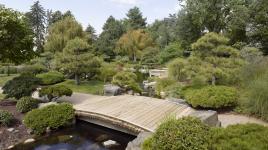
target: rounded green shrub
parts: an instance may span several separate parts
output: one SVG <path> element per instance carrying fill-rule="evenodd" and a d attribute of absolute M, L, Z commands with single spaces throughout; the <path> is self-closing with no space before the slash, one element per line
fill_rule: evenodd
<path fill-rule="evenodd" d="M 32 110 L 33 109 L 37 108 L 38 106 L 38 102 L 39 104 L 38 100 L 35 99 L 31 97 L 24 97 L 22 98 L 17 102 L 16 107 L 17 111 L 22 112 L 20 113 L 25 113 Z"/>
<path fill-rule="evenodd" d="M 254 124 L 247 124 L 243 125 L 237 125 L 229 126 L 226 128 L 215 128 L 211 130 L 211 136 L 212 134 L 211 141 L 212 139 L 211 145 L 211 150 L 267 150 L 268 148 L 268 136 L 267 138 L 268 132 L 268 128 L 260 125 Z"/>
<path fill-rule="evenodd" d="M 170 119 L 159 126 L 158 128 L 151 138 L 147 139 L 143 144 L 143 150 L 207 150 L 209 146 L 209 127 L 204 124 L 198 119 L 190 117 L 186 117 L 178 120 L 174 119 Z"/>
<path fill-rule="evenodd" d="M 40 90 L 39 93 L 40 96 L 46 96 L 49 101 L 56 100 L 61 97 L 64 96 L 71 96 L 73 92 L 71 89 L 66 86 L 62 85 L 52 85 L 54 86 L 45 87 Z"/>
<path fill-rule="evenodd" d="M 132 90 L 136 92 L 139 92 L 139 94 L 142 90 L 137 82 L 138 78 L 136 74 L 131 72 L 119 72 L 113 77 L 112 84 L 114 84 L 120 86 L 120 87 L 125 89 L 128 90 Z"/>
<path fill-rule="evenodd" d="M 24 123 L 28 129 L 29 128 L 32 129 L 35 134 L 41 134 L 45 132 L 48 127 L 53 130 L 55 130 L 61 127 L 67 126 L 70 125 L 73 120 L 75 116 L 74 110 L 71 104 L 65 103 L 61 103 L 63 104 L 55 105 L 50 105 L 46 107 L 39 109 L 35 109 L 27 113 L 24 119 Z"/>
<path fill-rule="evenodd" d="M 14 116 L 12 115 L 13 114 L 5 110 L 0 110 L 0 124 L 7 126 L 11 125 L 12 121 L 14 120 Z"/>
<path fill-rule="evenodd" d="M 65 78 L 63 74 L 59 72 L 54 71 L 50 72 L 41 74 L 36 75 L 38 76 L 36 77 L 41 79 L 41 84 L 44 85 L 50 85 L 58 83 L 63 82 Z"/>
<path fill-rule="evenodd" d="M 194 107 L 210 108 L 215 109 L 229 107 L 235 106 L 237 104 L 238 94 L 237 90 L 236 89 L 232 87 L 220 86 L 209 86 L 199 89 L 190 89 L 185 92 L 185 95 L 186 101 Z"/>

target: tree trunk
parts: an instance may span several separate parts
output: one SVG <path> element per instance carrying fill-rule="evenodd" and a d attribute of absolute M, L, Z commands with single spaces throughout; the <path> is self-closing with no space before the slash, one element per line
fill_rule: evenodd
<path fill-rule="evenodd" d="M 80 78 L 78 74 L 76 72 L 75 75 L 75 83 L 76 85 L 80 85 Z"/>
<path fill-rule="evenodd" d="M 137 59 L 134 53 L 133 56 L 133 61 L 136 62 L 137 60 Z"/>
<path fill-rule="evenodd" d="M 7 70 L 7 76 L 10 76 L 10 67 L 8 63 Z"/>

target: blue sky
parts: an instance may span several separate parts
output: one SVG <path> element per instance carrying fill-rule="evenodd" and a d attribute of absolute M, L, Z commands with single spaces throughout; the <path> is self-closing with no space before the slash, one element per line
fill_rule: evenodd
<path fill-rule="evenodd" d="M 178 0 L 39 0 L 42 5 L 45 9 L 59 10 L 62 11 L 71 10 L 74 15 L 78 21 L 82 24 L 84 28 L 85 28 L 89 22 L 97 31 L 97 33 L 100 33 L 103 25 L 108 17 L 112 14 L 115 18 L 120 19 L 125 18 L 125 15 L 129 9 L 135 6 L 139 7 L 143 13 L 144 16 L 147 17 L 147 22 L 152 23 L 156 19 L 161 19 L 165 17 L 178 11 L 179 6 L 178 4 Z M 0 0 L 0 4 L 4 4 L 7 7 L 15 9 L 24 12 L 28 11 L 31 6 L 35 0 Z"/>

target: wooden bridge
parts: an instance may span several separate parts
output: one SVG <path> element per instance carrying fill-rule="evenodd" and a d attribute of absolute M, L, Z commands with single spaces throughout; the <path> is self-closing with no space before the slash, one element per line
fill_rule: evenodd
<path fill-rule="evenodd" d="M 171 116 L 178 118 L 191 115 L 201 118 L 201 120 L 208 121 L 217 119 L 217 114 L 209 112 L 203 112 L 201 116 L 199 112 L 186 105 L 174 102 L 147 97 L 126 95 L 118 96 L 100 96 L 85 94 L 76 93 L 71 97 L 64 97 L 63 99 L 74 104 L 74 108 L 75 108 L 78 119 L 86 121 L 120 131 L 134 135 L 136 135 L 143 131 L 154 132 L 158 125 L 162 123 L 166 118 Z"/>

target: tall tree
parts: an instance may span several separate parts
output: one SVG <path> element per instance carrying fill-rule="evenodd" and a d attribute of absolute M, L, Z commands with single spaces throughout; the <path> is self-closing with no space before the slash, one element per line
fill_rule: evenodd
<path fill-rule="evenodd" d="M 148 47 L 153 46 L 153 41 L 149 34 L 144 31 L 145 30 L 140 29 L 138 30 L 131 30 L 129 31 L 121 37 L 117 43 L 117 49 L 116 47 L 115 51 L 120 54 L 128 55 L 130 59 L 136 62 L 138 57 L 142 56 L 141 55 L 141 52 Z"/>
<path fill-rule="evenodd" d="M 46 27 L 46 13 L 44 9 L 41 5 L 39 1 L 36 1 L 31 7 L 30 12 L 29 12 L 25 15 L 28 16 L 32 29 L 34 33 L 34 41 L 37 52 L 39 53 L 43 52 L 43 48 L 45 39 Z"/>
<path fill-rule="evenodd" d="M 86 41 L 80 38 L 76 37 L 76 38 L 69 41 L 64 49 L 62 54 L 59 54 L 56 58 L 57 65 L 58 65 L 60 69 L 67 73 L 71 73 L 75 75 L 75 80 L 77 85 L 81 84 L 80 83 L 80 78 L 82 74 L 86 74 L 92 77 L 93 76 L 97 73 L 101 65 L 101 61 L 96 57 L 90 53 L 90 45 L 88 45 Z"/>
<path fill-rule="evenodd" d="M 68 41 L 73 39 L 77 37 L 84 38 L 85 36 L 82 26 L 72 17 L 67 17 L 63 19 L 58 21 L 51 25 L 49 29 L 49 33 L 47 37 L 47 41 L 45 44 L 45 51 L 49 51 L 53 53 L 60 52 L 62 52 Z"/>
<path fill-rule="evenodd" d="M 115 56 L 114 50 L 116 45 L 116 43 L 125 31 L 125 29 L 121 21 L 116 20 L 113 16 L 110 16 L 107 20 L 103 27 L 103 31 L 100 35 L 97 41 L 97 48 L 96 50 L 99 55 L 105 55 L 106 58 L 107 56 L 107 60 L 113 59 Z"/>
<path fill-rule="evenodd" d="M 90 44 L 96 43 L 95 42 L 97 39 L 96 30 L 93 28 L 94 27 L 89 24 L 86 29 L 87 30 L 85 30 L 89 45 Z"/>
<path fill-rule="evenodd" d="M 33 38 L 31 29 L 26 20 L 26 17 L 20 13 L 11 9 L 5 8 L 4 6 L 0 6 L 0 21 L 1 19 L 0 28 L 0 62 L 12 62 L 18 64 L 31 59 L 34 55 L 35 54 L 33 50 Z"/>
<path fill-rule="evenodd" d="M 145 18 L 143 18 L 143 16 L 139 8 L 137 7 L 135 7 L 133 8 L 128 11 L 126 20 L 127 28 L 128 30 L 132 30 L 143 29 L 145 28 L 147 23 L 146 22 L 147 19 Z"/>

